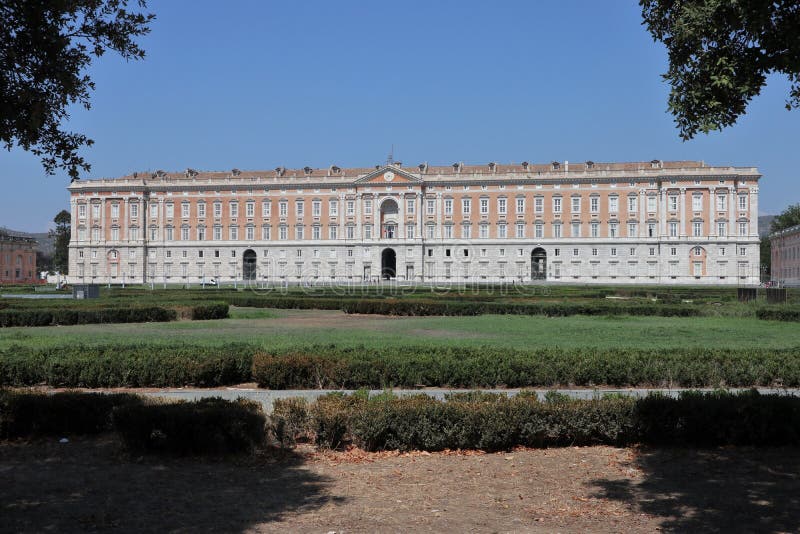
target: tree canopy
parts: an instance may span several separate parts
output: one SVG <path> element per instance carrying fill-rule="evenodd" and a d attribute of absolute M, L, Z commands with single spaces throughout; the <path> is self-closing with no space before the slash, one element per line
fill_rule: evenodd
<path fill-rule="evenodd" d="M 791 227 L 800 225 L 800 203 L 798 203 L 787 207 L 784 211 L 773 219 L 771 223 L 770 231 L 774 233 Z"/>
<path fill-rule="evenodd" d="M 47 174 L 54 174 L 57 169 L 64 169 L 74 179 L 91 167 L 78 152 L 81 147 L 93 145 L 93 141 L 85 135 L 64 130 L 61 124 L 69 118 L 68 106 L 78 104 L 90 109 L 90 94 L 95 85 L 85 72 L 92 60 L 110 50 L 118 53 L 126 60 L 141 60 L 145 54 L 134 39 L 148 33 L 154 15 L 142 12 L 146 7 L 145 0 L 132 0 L 134 8 L 128 9 L 129 0 L 0 0 L 0 140 L 8 151 L 16 145 L 40 157 Z"/>
<path fill-rule="evenodd" d="M 54 217 L 55 229 L 50 231 L 50 236 L 54 238 L 54 252 L 52 260 L 52 265 L 53 269 L 63 274 L 68 274 L 69 258 L 69 246 L 71 230 L 71 214 L 66 210 L 62 210 Z"/>
<path fill-rule="evenodd" d="M 770 72 L 786 74 L 791 84 L 786 106 L 787 110 L 800 106 L 800 4 L 795 0 L 640 0 L 644 23 L 655 40 L 663 42 L 668 50 L 669 68 L 664 77 L 672 87 L 667 107 L 674 116 L 682 139 L 691 139 L 699 132 L 707 133 L 733 125 L 744 112 L 750 100 L 759 94 Z"/>

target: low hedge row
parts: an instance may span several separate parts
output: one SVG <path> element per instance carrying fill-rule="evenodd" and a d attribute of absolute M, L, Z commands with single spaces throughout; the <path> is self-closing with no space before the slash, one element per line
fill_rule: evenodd
<path fill-rule="evenodd" d="M 323 397 L 311 405 L 298 401 L 288 411 L 286 401 L 275 409 L 270 419 L 271 429 L 281 429 L 284 444 L 291 443 L 285 433 L 292 430 L 300 438 L 308 436 L 320 447 L 335 448 L 351 443 L 366 450 L 429 450 L 460 449 L 507 450 L 517 446 L 542 447 L 573 445 L 603 445 L 623 446 L 640 443 L 657 446 L 696 446 L 705 447 L 726 445 L 793 446 L 800 444 L 800 399 L 787 396 L 761 395 L 754 391 L 736 395 L 724 392 L 683 394 L 678 399 L 652 395 L 644 399 L 614 398 L 586 401 L 557 399 L 553 402 L 539 402 L 535 396 L 521 394 L 511 398 L 502 395 L 472 394 L 439 402 L 425 395 L 401 398 L 386 396 L 369 400 L 363 397 L 334 395 Z M 285 420 L 288 412 L 293 419 Z"/>
<path fill-rule="evenodd" d="M 800 387 L 800 361 L 798 349 L 580 349 L 545 348 L 525 351 L 491 347 L 465 348 L 415 346 L 378 349 L 320 346 L 311 348 L 257 353 L 253 359 L 253 378 L 261 387 L 273 389 L 339 388 L 355 389 L 362 388 L 433 386 L 468 387 L 593 386 L 600 385 L 629 386 L 732 387 L 775 386 Z"/>
<path fill-rule="evenodd" d="M 43 384 L 59 387 L 213 387 L 255 381 L 262 387 L 271 389 L 368 388 L 428 386 L 477 387 L 633 386 L 730 387 L 775 386 L 800 387 L 800 361 L 798 349 L 577 349 L 547 348 L 526 351 L 492 347 L 472 348 L 413 346 L 381 348 L 320 346 L 270 351 L 252 345 L 236 344 L 219 347 L 183 345 L 111 345 L 98 346 L 61 346 L 41 348 L 14 346 L 0 352 L 0 384 L 15 387 Z"/>
<path fill-rule="evenodd" d="M 54 435 L 59 436 L 93 434 L 115 430 L 128 450 L 135 453 L 162 452 L 181 454 L 224 454 L 250 451 L 265 444 L 266 436 L 266 419 L 260 404 L 242 399 L 228 401 L 218 398 L 209 398 L 194 402 L 169 402 L 128 394 L 101 394 L 70 392 L 51 394 L 0 390 L 0 439 Z"/>
<path fill-rule="evenodd" d="M 249 345 L 232 344 L 224 347 L 202 347 L 186 345 L 174 345 L 170 346 L 148 345 L 64 346 L 46 348 L 32 348 L 13 346 L 4 351 L 0 351 L 0 385 L 16 387 L 43 384 L 59 387 L 178 387 L 188 385 L 203 387 L 212 387 L 247 382 L 251 380 L 252 355 L 256 350 Z"/>
<path fill-rule="evenodd" d="M 0 327 L 66 325 L 108 323 L 163 322 L 175 320 L 177 316 L 176 311 L 166 308 L 152 306 L 154 307 L 110 307 L 94 309 L 43 308 L 39 309 L 10 309 L 0 310 Z"/>
<path fill-rule="evenodd" d="M 800 321 L 800 307 L 777 307 L 773 308 L 760 308 L 756 310 L 756 317 L 765 320 L 790 321 Z"/>
<path fill-rule="evenodd" d="M 166 322 L 176 320 L 178 316 L 177 307 L 147 306 L 102 305 L 93 307 L 23 308 L 0 309 L 0 327 L 68 325 L 83 324 L 152 322 Z M 228 317 L 229 304 L 221 302 L 195 304 L 187 307 L 185 316 L 193 320 L 222 319 Z"/>
<path fill-rule="evenodd" d="M 208 398 L 193 402 L 132 404 L 119 407 L 113 411 L 113 423 L 125 446 L 130 452 L 164 452 L 182 454 L 223 454 L 249 452 L 264 445 L 266 440 L 266 418 L 259 403 L 243 399 L 228 401 L 218 398 Z"/>

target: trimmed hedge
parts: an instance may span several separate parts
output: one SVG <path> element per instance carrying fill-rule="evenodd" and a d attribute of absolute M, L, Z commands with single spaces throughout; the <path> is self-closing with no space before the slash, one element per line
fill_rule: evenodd
<path fill-rule="evenodd" d="M 792 321 L 796 322 L 800 321 L 800 308 L 794 307 L 777 307 L 773 308 L 760 308 L 756 310 L 756 317 L 763 320 Z"/>
<path fill-rule="evenodd" d="M 8 309 L 0 310 L 0 327 L 65 325 L 109 323 L 156 322 L 165 322 L 175 320 L 177 316 L 176 311 L 160 307 L 107 307 L 96 309 L 45 308 L 33 309 Z"/>
<path fill-rule="evenodd" d="M 251 380 L 252 355 L 256 350 L 249 345 L 233 344 L 223 347 L 203 347 L 184 345 L 163 346 L 155 345 L 143 345 L 67 346 L 37 349 L 15 346 L 0 352 L 0 385 L 13 386 L 25 386 L 43 384 L 59 387 L 178 387 L 188 385 L 203 387 L 212 387 L 247 382 Z"/>
<path fill-rule="evenodd" d="M 503 348 L 397 347 L 379 349 L 320 346 L 303 349 L 257 353 L 253 358 L 253 379 L 262 387 L 273 389 L 342 388 L 350 389 L 367 388 L 433 386 L 468 387 L 593 386 L 600 385 L 629 386 L 732 387 L 773 386 L 800 387 L 800 360 L 797 349 L 630 349 L 574 349 L 548 348 L 524 351 Z"/>
<path fill-rule="evenodd" d="M 223 319 L 228 317 L 229 313 L 229 305 L 226 303 L 213 303 L 215 304 L 199 305 L 193 306 L 191 310 L 191 320 L 204 320 Z"/>
<path fill-rule="evenodd" d="M 209 398 L 194 402 L 130 405 L 118 407 L 113 413 L 114 427 L 128 450 L 135 453 L 152 452 L 164 452 L 176 454 L 220 454 L 250 452 L 266 443 L 266 418 L 259 403 L 242 399 L 227 401 L 220 398 Z"/>
<path fill-rule="evenodd" d="M 534 396 L 522 394 L 509 398 L 503 395 L 480 394 L 437 401 L 425 395 L 400 398 L 385 395 L 370 400 L 360 396 L 331 395 L 321 398 L 307 409 L 303 417 L 293 414 L 294 422 L 283 421 L 287 412 L 276 410 L 271 417 L 271 427 L 298 428 L 300 432 L 314 434 L 316 445 L 326 448 L 338 448 L 350 443 L 369 451 L 392 449 L 435 451 L 449 449 L 507 450 L 517 446 L 540 447 L 601 444 L 619 446 L 641 443 L 656 446 L 694 446 L 707 447 L 724 445 L 795 446 L 800 445 L 800 399 L 788 396 L 761 395 L 754 391 L 736 395 L 723 392 L 705 393 L 689 392 L 677 398 L 651 396 L 644 399 L 614 398 L 586 401 L 557 399 L 553 402 L 541 402 Z M 295 424 L 299 420 L 304 421 L 304 426 Z"/>
<path fill-rule="evenodd" d="M 93 434 L 112 430 L 112 413 L 115 408 L 122 406 L 139 405 L 144 401 L 141 397 L 129 394 L 88 394 L 76 392 L 66 392 L 49 395 L 44 393 L 16 392 L 0 389 L 0 438 L 6 439 L 31 436 L 52 435 Z"/>

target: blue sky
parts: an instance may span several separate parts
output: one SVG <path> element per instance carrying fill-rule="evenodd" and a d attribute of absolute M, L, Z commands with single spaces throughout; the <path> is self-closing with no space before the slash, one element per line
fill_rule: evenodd
<path fill-rule="evenodd" d="M 788 112 L 784 107 L 789 82 L 775 76 L 735 127 L 683 143 L 666 108 L 668 89 L 660 75 L 667 70 L 666 52 L 643 28 L 637 3 L 617 1 L 457 1 L 441 0 L 390 2 L 151 0 L 149 8 L 159 17 L 142 43 L 148 54 L 144 61 L 128 63 L 107 53 L 89 71 L 97 86 L 90 111 L 75 108 L 69 126 L 92 137 L 97 144 L 82 152 L 93 167 L 87 178 L 114 177 L 137 170 L 230 169 L 271 169 L 279 165 L 288 167 L 367 166 L 384 161 L 393 143 L 396 159 L 412 165 L 424 161 L 434 164 L 570 160 L 619 161 L 700 159 L 712 164 L 757 166 L 762 172 L 760 207 L 763 214 L 776 213 L 800 199 L 796 157 L 800 138 L 800 111 Z M 36 157 L 18 150 L 0 152 L 0 224 L 27 231 L 44 231 L 58 210 L 68 207 L 67 175 L 45 176 Z"/>

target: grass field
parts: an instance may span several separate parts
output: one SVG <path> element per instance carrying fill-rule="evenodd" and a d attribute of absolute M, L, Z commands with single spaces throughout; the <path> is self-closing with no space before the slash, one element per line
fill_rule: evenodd
<path fill-rule="evenodd" d="M 800 329 L 797 324 L 758 320 L 753 318 L 715 317 L 688 318 L 613 316 L 577 316 L 558 318 L 489 315 L 469 317 L 400 317 L 348 315 L 338 311 L 271 310 L 248 308 L 232 308 L 230 319 L 196 322 L 84 325 L 31 328 L 7 328 L 0 331 L 0 350 L 16 345 L 39 347 L 76 344 L 95 345 L 111 343 L 136 344 L 169 344 L 177 342 L 213 346 L 239 342 L 259 344 L 266 348 L 318 344 L 334 344 L 341 347 L 361 345 L 373 347 L 407 345 L 465 346 L 490 346 L 529 349 L 540 347 L 655 348 L 697 347 L 702 348 L 783 348 L 800 347 Z"/>

